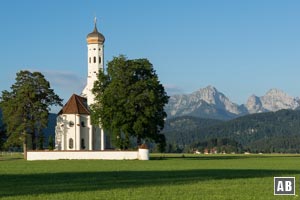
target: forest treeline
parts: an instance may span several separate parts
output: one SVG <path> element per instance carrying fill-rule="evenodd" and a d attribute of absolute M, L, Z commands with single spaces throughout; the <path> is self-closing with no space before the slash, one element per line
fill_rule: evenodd
<path fill-rule="evenodd" d="M 257 153 L 300 153 L 300 111 L 286 110 L 281 110 L 279 111 L 248 115 L 228 121 L 224 121 L 211 119 L 205 119 L 194 117 L 186 116 L 168 119 L 166 120 L 165 127 L 162 132 L 166 137 L 167 144 L 166 147 L 166 152 L 181 153 L 193 152 L 198 151 L 204 153 L 216 153 L 214 152 L 223 153 L 242 153 L 246 152 Z M 54 137 L 54 131 L 56 115 L 51 113 L 49 116 L 48 128 L 44 130 L 46 138 L 53 134 Z M 5 128 L 0 119 L 0 148 L 6 140 Z M 157 151 L 154 145 L 152 151 Z"/>
<path fill-rule="evenodd" d="M 300 153 L 300 110 L 279 110 L 281 111 L 254 114 L 241 117 L 228 121 L 224 121 L 209 119 L 204 119 L 187 116 L 169 119 L 167 121 L 163 133 L 165 134 L 167 141 L 166 152 L 190 152 L 197 151 L 204 152 L 233 153 L 231 152 L 240 153 L 246 152 L 259 153 Z"/>

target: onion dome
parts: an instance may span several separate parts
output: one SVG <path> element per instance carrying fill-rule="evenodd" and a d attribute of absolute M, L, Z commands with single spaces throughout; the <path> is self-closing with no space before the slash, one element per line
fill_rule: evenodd
<path fill-rule="evenodd" d="M 90 44 L 103 44 L 105 40 L 105 37 L 99 32 L 98 32 L 96 24 L 96 18 L 95 20 L 95 26 L 93 32 L 89 33 L 87 36 L 87 43 Z"/>

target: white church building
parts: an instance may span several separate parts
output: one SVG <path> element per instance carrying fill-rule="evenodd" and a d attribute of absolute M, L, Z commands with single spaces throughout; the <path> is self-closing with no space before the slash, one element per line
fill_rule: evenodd
<path fill-rule="evenodd" d="M 48 160 L 71 159 L 90 159 L 119 160 L 133 160 L 137 159 L 142 160 L 149 160 L 149 150 L 147 149 L 140 148 L 136 151 L 119 151 L 105 150 L 105 137 L 104 130 L 98 125 L 94 125 L 91 123 L 91 119 L 89 106 L 94 103 L 94 95 L 91 91 L 97 78 L 99 70 L 104 70 L 104 45 L 105 37 L 99 32 L 98 32 L 95 19 L 94 31 L 87 35 L 87 39 L 88 57 L 87 61 L 88 71 L 87 84 L 80 95 L 73 94 L 68 101 L 63 107 L 58 114 L 55 130 L 55 151 L 27 151 L 27 160 Z"/>
<path fill-rule="evenodd" d="M 105 138 L 104 131 L 97 125 L 92 125 L 91 120 L 89 106 L 94 103 L 94 96 L 91 90 L 92 90 L 94 83 L 97 79 L 98 71 L 104 69 L 104 47 L 105 37 L 97 30 L 96 21 L 95 19 L 94 31 L 87 35 L 88 61 L 87 59 L 88 72 L 87 83 L 80 96 L 75 94 L 73 94 L 58 114 L 55 132 L 55 150 L 105 150 Z"/>

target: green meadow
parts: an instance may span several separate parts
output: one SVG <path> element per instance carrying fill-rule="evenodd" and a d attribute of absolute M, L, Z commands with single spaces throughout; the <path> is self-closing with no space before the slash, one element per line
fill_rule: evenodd
<path fill-rule="evenodd" d="M 235 200 L 244 199 L 299 199 L 300 189 L 300 156 L 296 155 L 205 155 L 157 154 L 151 156 L 151 160 L 147 161 L 130 160 L 115 161 L 93 160 L 69 160 L 47 161 L 24 161 L 21 156 L 12 155 L 0 156 L 0 199 L 44 199 L 66 200 L 87 199 L 157 199 L 231 199 Z M 296 196 L 274 196 L 273 181 L 273 176 L 296 176 Z"/>

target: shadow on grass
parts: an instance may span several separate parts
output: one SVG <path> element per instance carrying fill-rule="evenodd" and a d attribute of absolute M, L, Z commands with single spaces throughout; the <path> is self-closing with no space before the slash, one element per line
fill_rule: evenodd
<path fill-rule="evenodd" d="M 17 157 L 0 157 L 0 161 L 13 161 L 18 160 L 22 160 L 25 158 Z"/>
<path fill-rule="evenodd" d="M 272 177 L 277 176 L 283 176 L 300 174 L 300 170 L 271 170 L 235 169 L 214 169 L 202 169 L 200 170 L 190 170 L 168 171 L 126 171 L 104 172 L 85 172 L 63 173 L 49 173 L 24 175 L 20 174 L 16 174 L 0 175 L 0 197 L 24 195 L 52 194 L 56 193 L 67 192 L 94 191 L 99 190 L 122 189 L 134 188 L 144 186 L 158 186 L 180 184 L 187 184 L 193 182 L 199 182 L 208 180 L 229 179 L 252 178 Z"/>
<path fill-rule="evenodd" d="M 240 159 L 257 158 L 266 158 L 266 156 L 262 157 L 263 156 L 254 156 L 236 155 L 232 156 L 218 155 L 211 155 L 199 156 L 186 154 L 182 154 L 180 155 L 173 155 L 175 156 L 169 155 L 153 156 L 152 155 L 151 160 L 159 160 L 176 159 L 180 159 L 197 160 L 223 160 Z"/>
<path fill-rule="evenodd" d="M 269 158 L 273 158 L 271 159 L 278 158 L 299 158 L 300 160 L 300 155 L 290 155 L 292 154 L 284 155 L 286 154 L 280 155 L 276 155 L 268 154 L 258 155 L 254 154 L 250 155 L 237 154 L 231 155 L 205 155 L 185 154 L 155 154 L 157 155 L 152 155 L 150 159 L 153 160 L 159 160 L 178 159 L 197 160 L 225 160 L 244 159 L 258 159 L 263 158 L 261 159 Z"/>

